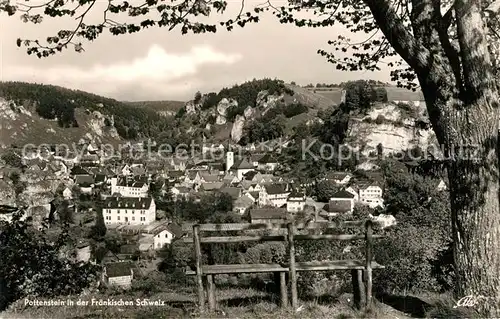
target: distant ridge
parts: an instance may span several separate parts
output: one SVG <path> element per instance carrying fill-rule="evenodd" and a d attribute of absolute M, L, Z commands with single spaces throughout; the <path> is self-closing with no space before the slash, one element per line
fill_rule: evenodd
<path fill-rule="evenodd" d="M 162 100 L 160 101 L 133 101 L 135 102 L 124 101 L 123 103 L 136 107 L 145 108 L 158 112 L 176 112 L 184 106 L 186 102 L 180 101 L 176 101 Z"/>

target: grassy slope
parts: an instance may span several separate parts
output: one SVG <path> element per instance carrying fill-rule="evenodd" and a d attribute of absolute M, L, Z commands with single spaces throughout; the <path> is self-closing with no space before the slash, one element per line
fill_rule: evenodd
<path fill-rule="evenodd" d="M 16 119 L 8 119 L 0 116 L 0 145 L 10 146 L 12 143 L 20 147 L 26 144 L 31 143 L 38 145 L 42 143 L 61 144 L 68 144 L 77 143 L 87 133 L 92 131 L 87 127 L 92 115 L 87 114 L 81 109 L 75 109 L 75 115 L 80 127 L 66 128 L 61 128 L 56 121 L 52 121 L 44 119 L 37 115 L 35 111 L 31 109 L 32 116 L 24 114 L 18 114 Z M 102 139 L 102 143 L 108 143 L 114 145 L 120 142 L 120 139 L 111 137 L 104 132 Z"/>
<path fill-rule="evenodd" d="M 352 308 L 349 296 L 343 296 L 344 300 L 328 301 L 315 300 L 306 302 L 300 301 L 300 311 L 295 313 L 290 309 L 284 309 L 277 306 L 278 301 L 271 298 L 265 293 L 251 289 L 233 288 L 217 289 L 218 310 L 200 315 L 195 304 L 196 296 L 194 292 L 174 290 L 158 293 L 148 297 L 138 297 L 128 293 L 111 296 L 99 295 L 91 295 L 79 297 L 70 297 L 74 302 L 74 306 L 32 307 L 24 307 L 24 299 L 18 302 L 0 316 L 5 319 L 38 318 L 52 318 L 56 319 L 77 318 L 183 318 L 189 317 L 202 318 L 324 318 L 410 318 L 404 314 L 386 305 L 376 302 L 373 311 L 367 314 L 362 311 L 357 311 Z M 110 299 L 117 300 L 121 299 L 135 302 L 136 298 L 155 300 L 161 300 L 165 302 L 165 306 L 126 306 L 122 307 L 114 306 L 106 307 L 90 306 L 92 298 L 104 300 Z M 89 306 L 76 306 L 78 299 L 89 301 Z M 67 300 L 63 297 L 56 300 Z"/>
<path fill-rule="evenodd" d="M 217 302 L 217 311 L 199 314 L 196 304 L 197 298 L 193 287 L 172 287 L 164 291 L 147 296 L 131 292 L 111 295 L 93 294 L 68 297 L 74 302 L 74 306 L 44 306 L 36 307 L 24 306 L 24 300 L 20 300 L 11 306 L 8 311 L 0 313 L 0 318 L 10 319 L 34 318 L 38 319 L 47 318 L 56 319 L 79 318 L 142 318 L 146 319 L 161 318 L 261 318 L 277 319 L 296 318 L 336 318 L 340 319 L 355 318 L 405 319 L 410 318 L 478 318 L 478 314 L 473 309 L 464 307 L 454 308 L 456 301 L 448 294 L 423 293 L 416 295 L 393 295 L 382 300 L 374 299 L 372 309 L 368 312 L 352 309 L 352 294 L 344 294 L 335 299 L 326 297 L 308 301 L 299 300 L 299 310 L 295 312 L 288 308 L 283 309 L 278 306 L 278 301 L 271 296 L 261 291 L 235 287 L 217 288 L 216 294 Z M 165 302 L 163 306 L 91 306 L 92 298 L 104 300 L 110 299 L 115 300 L 121 299 L 134 302 L 138 299 L 160 300 Z M 77 306 L 78 299 L 88 301 L 88 306 Z M 53 300 L 68 300 L 66 296 Z"/>
<path fill-rule="evenodd" d="M 411 101 L 419 101 L 423 100 L 423 96 L 420 90 L 415 92 L 406 89 L 390 86 L 384 88 L 387 90 L 388 100 L 391 101 L 402 101 L 406 100 Z M 312 92 L 316 91 L 316 94 L 321 95 L 331 100 L 336 104 L 340 103 L 341 97 L 341 88 L 309 88 L 305 89 Z"/>

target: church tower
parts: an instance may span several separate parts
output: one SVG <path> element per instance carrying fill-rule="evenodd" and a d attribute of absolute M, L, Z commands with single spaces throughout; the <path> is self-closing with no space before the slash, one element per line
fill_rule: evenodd
<path fill-rule="evenodd" d="M 228 172 L 230 168 L 234 165 L 234 154 L 233 152 L 228 150 L 226 153 L 226 173 Z"/>

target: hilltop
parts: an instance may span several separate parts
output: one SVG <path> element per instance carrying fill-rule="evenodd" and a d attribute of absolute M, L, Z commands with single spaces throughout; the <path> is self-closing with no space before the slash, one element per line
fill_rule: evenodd
<path fill-rule="evenodd" d="M 390 101 L 424 101 L 423 94 L 419 91 L 413 91 L 403 88 L 388 85 L 382 86 L 375 85 L 374 87 L 378 88 L 382 88 L 382 87 L 386 90 L 388 99 Z M 338 105 L 341 101 L 343 87 L 304 87 L 309 91 L 313 92 L 331 100 Z"/>
<path fill-rule="evenodd" d="M 288 84 L 276 79 L 261 79 L 244 82 L 229 88 L 224 88 L 218 92 L 211 92 L 203 94 L 199 93 L 182 108 L 178 112 L 176 116 L 179 127 L 183 127 L 185 131 L 197 136 L 201 135 L 210 141 L 219 142 L 231 140 L 236 143 L 242 144 L 259 140 L 266 140 L 290 134 L 293 127 L 301 123 L 316 119 L 318 112 L 333 108 L 335 103 L 328 98 L 296 85 Z M 266 126 L 268 131 L 263 133 L 258 131 L 258 126 Z"/>
<path fill-rule="evenodd" d="M 59 86 L 19 82 L 0 82 L 0 145 L 5 147 L 14 143 L 22 144 L 29 143 L 62 143 L 77 142 L 83 138 L 87 140 L 94 140 L 99 143 L 118 142 L 125 139 L 135 139 L 156 136 L 170 125 L 165 118 L 149 107 L 141 108 L 135 105 L 100 96 L 86 92 L 64 88 Z"/>

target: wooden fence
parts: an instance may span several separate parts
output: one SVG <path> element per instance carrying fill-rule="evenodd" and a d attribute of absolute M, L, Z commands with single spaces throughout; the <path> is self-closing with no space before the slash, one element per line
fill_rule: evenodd
<path fill-rule="evenodd" d="M 359 308 L 363 305 L 367 308 L 371 306 L 372 292 L 372 269 L 385 268 L 373 260 L 372 251 L 373 239 L 380 238 L 384 236 L 373 234 L 373 223 L 370 219 L 366 221 L 328 222 L 294 225 L 293 223 L 283 224 L 252 224 L 248 223 L 236 224 L 200 224 L 183 226 L 184 231 L 192 233 L 192 236 L 183 238 L 184 242 L 193 243 L 196 257 L 196 269 L 186 271 L 186 275 L 195 275 L 198 293 L 198 300 L 200 311 L 204 311 L 205 303 L 205 290 L 203 282 L 205 278 L 209 309 L 214 310 L 216 306 L 214 276 L 220 274 L 259 273 L 264 273 L 268 272 L 275 273 L 275 278 L 279 278 L 280 295 L 282 307 L 288 307 L 288 293 L 285 279 L 288 272 L 291 295 L 291 306 L 296 310 L 298 306 L 297 272 L 316 271 L 351 270 L 355 306 Z M 288 243 L 288 264 L 237 264 L 215 265 L 203 265 L 201 244 L 252 242 L 268 241 L 284 241 Z M 339 240 L 343 241 L 360 240 L 365 240 L 365 260 L 339 260 L 299 262 L 295 262 L 295 244 L 296 240 Z M 262 230 L 282 230 L 283 235 L 254 235 L 202 237 L 200 232 L 242 231 Z M 364 231 L 357 234 L 321 234 L 321 230 L 331 229 L 340 227 L 359 228 L 364 226 Z M 297 231 L 309 229 L 314 230 L 315 234 L 296 234 Z"/>

